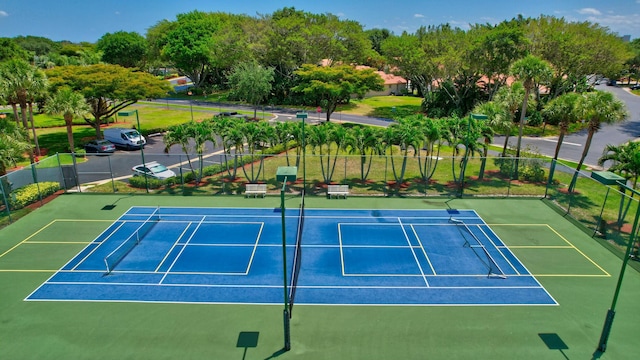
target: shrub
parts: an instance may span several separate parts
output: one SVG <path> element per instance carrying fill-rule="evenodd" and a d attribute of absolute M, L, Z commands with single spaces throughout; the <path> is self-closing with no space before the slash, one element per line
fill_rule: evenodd
<path fill-rule="evenodd" d="M 30 184 L 16 190 L 12 193 L 9 201 L 11 210 L 21 209 L 28 205 L 40 200 L 40 197 L 46 197 L 53 194 L 60 189 L 60 184 L 57 182 L 41 182 L 39 183 Z"/>
<path fill-rule="evenodd" d="M 170 180 L 176 178 L 172 178 L 165 180 L 161 180 L 149 177 L 148 176 L 146 182 L 144 176 L 134 176 L 129 179 L 129 182 L 132 187 L 145 189 L 147 185 L 149 189 L 158 189 L 164 186 Z M 176 181 L 173 180 L 172 184 Z"/>

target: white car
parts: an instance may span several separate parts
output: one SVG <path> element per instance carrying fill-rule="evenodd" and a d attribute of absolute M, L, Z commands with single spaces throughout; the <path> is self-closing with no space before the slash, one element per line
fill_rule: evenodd
<path fill-rule="evenodd" d="M 134 176 L 143 176 L 145 175 L 154 178 L 162 180 L 167 179 L 177 175 L 171 170 L 170 170 L 163 165 L 155 161 L 147 162 L 148 163 L 138 165 L 133 167 Z"/>

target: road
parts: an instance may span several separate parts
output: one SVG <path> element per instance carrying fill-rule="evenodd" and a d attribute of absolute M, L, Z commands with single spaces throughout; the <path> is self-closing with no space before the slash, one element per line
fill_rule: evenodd
<path fill-rule="evenodd" d="M 634 95 L 625 88 L 615 87 L 603 85 L 598 85 L 596 89 L 613 92 L 615 96 L 626 104 L 629 114 L 629 118 L 624 122 L 613 124 L 603 124 L 601 128 L 594 136 L 589 151 L 585 160 L 585 164 L 591 167 L 598 168 L 597 163 L 603 152 L 607 144 L 611 144 L 618 145 L 640 137 L 640 96 Z M 584 130 L 579 132 L 571 134 L 565 136 L 559 156 L 559 158 L 575 162 L 578 162 L 582 154 L 588 131 Z M 524 146 L 529 145 L 536 149 L 542 154 L 548 156 L 553 156 L 555 151 L 557 140 L 557 136 L 551 137 L 525 137 L 522 141 Z M 504 137 L 495 137 L 493 143 L 502 145 L 504 142 Z M 518 137 L 514 137 L 509 140 L 515 145 Z"/>
<path fill-rule="evenodd" d="M 633 139 L 640 137 L 640 97 L 633 94 L 624 88 L 599 85 L 597 89 L 612 92 L 626 104 L 630 116 L 627 121 L 616 124 L 604 124 L 601 129 L 594 136 L 585 164 L 592 167 L 597 167 L 597 162 L 607 144 L 621 144 Z M 142 162 L 140 151 L 131 151 L 117 150 L 116 154 L 109 156 L 88 156 L 89 161 L 82 163 L 78 165 L 80 183 L 93 182 L 109 178 L 109 168 L 116 178 L 130 176 L 132 167 Z M 146 161 L 157 161 L 179 172 L 180 165 L 184 170 L 188 167 L 179 163 L 187 159 L 167 155 L 164 151 L 164 146 L 161 136 L 150 136 L 144 151 Z M 574 162 L 579 161 L 587 135 L 587 130 L 565 136 L 559 157 Z M 222 109 L 253 110 L 249 107 L 224 104 L 207 103 L 185 100 L 165 100 L 155 101 L 161 104 L 197 105 L 196 111 L 184 106 L 183 111 L 193 111 L 198 115 L 203 113 L 212 114 L 218 113 Z M 542 154 L 548 156 L 553 156 L 558 137 L 523 137 L 523 146 L 529 145 Z M 332 120 L 338 122 L 344 121 L 377 126 L 388 126 L 393 120 L 339 113 L 333 113 Z M 265 108 L 264 111 L 275 114 L 271 121 L 298 121 L 295 109 L 271 108 Z M 309 112 L 307 122 L 314 123 L 325 121 L 326 113 Z M 210 155 L 220 153 L 223 149 L 208 142 L 205 152 Z M 172 147 L 169 153 L 175 155 L 183 153 L 178 145 Z M 496 137 L 493 142 L 501 147 L 504 141 L 504 137 Z M 209 156 L 208 162 L 215 163 L 220 160 L 214 156 Z M 515 136 L 509 140 L 513 145 L 518 140 Z M 212 110 L 201 110 L 207 106 Z"/>

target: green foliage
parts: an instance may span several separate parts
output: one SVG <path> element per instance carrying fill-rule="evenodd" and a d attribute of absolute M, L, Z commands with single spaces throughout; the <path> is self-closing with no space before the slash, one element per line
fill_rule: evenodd
<path fill-rule="evenodd" d="M 169 179 L 163 180 L 147 177 L 146 182 L 144 176 L 134 176 L 129 179 L 129 182 L 132 187 L 144 189 L 147 185 L 149 189 L 159 189 L 165 186 L 172 186 L 175 182 L 175 178 L 171 178 Z"/>
<path fill-rule="evenodd" d="M 30 184 L 20 188 L 11 193 L 11 197 L 9 200 L 11 210 L 21 209 L 30 204 L 34 203 L 40 199 L 51 195 L 60 189 L 60 186 L 58 182 L 41 182 L 39 183 Z"/>
<path fill-rule="evenodd" d="M 383 80 L 372 69 L 358 70 L 351 66 L 347 65 L 327 67 L 318 66 L 310 64 L 304 64 L 296 73 L 299 79 L 299 84 L 292 89 L 292 91 L 303 93 L 306 97 L 308 104 L 313 105 L 319 105 L 319 101 L 327 113 L 328 119 L 340 102 L 347 102 L 353 94 L 362 98 L 368 91 L 379 91 L 383 89 Z"/>
<path fill-rule="evenodd" d="M 0 40 L 0 62 L 6 61 L 11 59 L 22 60 L 27 60 L 30 58 L 30 54 L 24 49 L 17 44 L 13 39 L 1 37 Z"/>
<path fill-rule="evenodd" d="M 118 31 L 112 34 L 108 33 L 102 36 L 96 43 L 96 48 L 102 52 L 102 60 L 108 63 L 119 65 L 129 68 L 138 67 L 142 65 L 147 51 L 147 43 L 144 37 L 135 32 Z"/>
<path fill-rule="evenodd" d="M 271 93 L 272 87 L 272 83 L 274 79 L 274 68 L 265 68 L 255 62 L 245 62 L 237 65 L 227 77 L 232 96 L 239 100 L 241 100 L 253 105 L 255 110 L 260 103 Z"/>

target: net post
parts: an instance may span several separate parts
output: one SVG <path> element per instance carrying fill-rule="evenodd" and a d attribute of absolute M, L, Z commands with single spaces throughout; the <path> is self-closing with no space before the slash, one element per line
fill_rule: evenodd
<path fill-rule="evenodd" d="M 284 350 L 288 352 L 291 348 L 290 331 L 290 318 L 288 310 L 285 308 L 283 311 L 284 333 Z"/>

